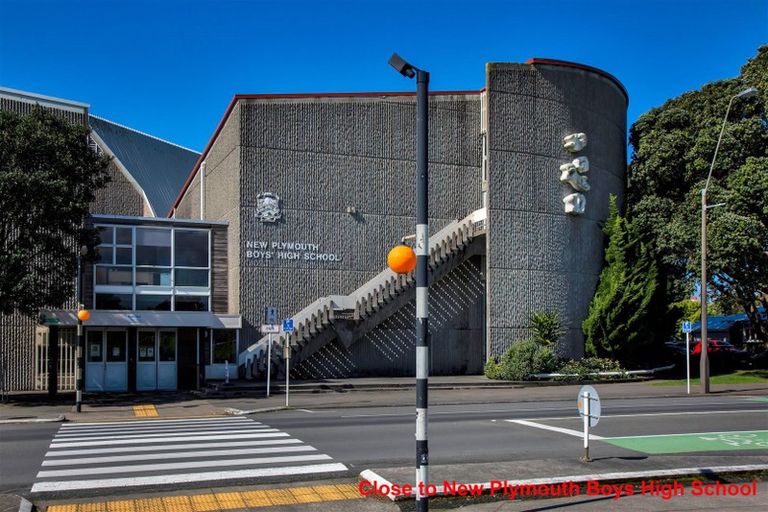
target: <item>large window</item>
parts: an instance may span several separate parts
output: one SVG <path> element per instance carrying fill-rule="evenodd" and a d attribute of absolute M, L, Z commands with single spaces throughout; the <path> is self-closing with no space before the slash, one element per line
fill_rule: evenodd
<path fill-rule="evenodd" d="M 208 311 L 210 307 L 210 231 L 206 229 L 97 225 L 100 237 L 98 249 L 99 257 L 94 270 L 94 297 L 96 309 L 178 311 Z"/>

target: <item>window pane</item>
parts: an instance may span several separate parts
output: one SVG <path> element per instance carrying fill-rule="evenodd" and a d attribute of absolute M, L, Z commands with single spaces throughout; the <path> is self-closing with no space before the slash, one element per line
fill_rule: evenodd
<path fill-rule="evenodd" d="M 138 361 L 143 362 L 155 362 L 155 335 L 154 331 L 150 332 L 146 331 L 138 331 Z"/>
<path fill-rule="evenodd" d="M 176 336 L 174 332 L 162 331 L 160 332 L 159 351 L 159 361 L 164 362 L 176 361 Z"/>
<path fill-rule="evenodd" d="M 113 247 L 109 246 L 101 246 L 97 247 L 98 255 L 98 259 L 97 263 L 101 263 L 112 264 L 113 262 Z"/>
<path fill-rule="evenodd" d="M 235 343 L 235 330 L 213 330 L 213 346 L 212 355 L 214 364 L 221 364 L 226 362 L 235 363 L 235 354 L 236 350 Z"/>
<path fill-rule="evenodd" d="M 102 332 L 98 331 L 87 331 L 88 344 L 87 353 L 88 362 L 103 362 L 102 345 Z"/>
<path fill-rule="evenodd" d="M 132 248 L 126 248 L 117 247 L 115 250 L 115 264 L 128 265 L 132 265 Z"/>
<path fill-rule="evenodd" d="M 171 231 L 166 229 L 158 229 L 136 228 L 136 265 L 145 265 L 170 266 L 171 262 Z"/>
<path fill-rule="evenodd" d="M 132 245 L 132 228 L 126 228 L 116 227 L 116 245 Z"/>
<path fill-rule="evenodd" d="M 106 294 L 96 293 L 96 310 L 132 310 L 132 295 L 128 294 Z"/>
<path fill-rule="evenodd" d="M 126 362 L 126 336 L 124 331 L 113 331 L 111 332 L 107 331 L 106 350 L 106 362 Z"/>
<path fill-rule="evenodd" d="M 132 279 L 132 269 L 128 267 L 96 266 L 96 284 L 99 285 L 127 286 L 131 286 L 133 284 Z"/>
<path fill-rule="evenodd" d="M 207 269 L 203 270 L 193 269 L 175 269 L 175 286 L 191 286 L 208 287 L 208 275 L 209 271 Z"/>
<path fill-rule="evenodd" d="M 171 287 L 171 269 L 151 268 L 136 268 L 136 285 L 163 286 Z"/>
<path fill-rule="evenodd" d="M 208 267 L 208 232 L 202 231 L 193 231 L 175 230 L 175 266 Z"/>
<path fill-rule="evenodd" d="M 164 295 L 136 295 L 136 310 L 147 310 L 170 311 L 171 307 L 171 297 Z"/>
<path fill-rule="evenodd" d="M 100 239 L 100 244 L 109 245 L 113 244 L 113 227 L 97 227 Z"/>
<path fill-rule="evenodd" d="M 209 300 L 207 296 L 175 296 L 175 311 L 208 311 L 208 302 Z"/>

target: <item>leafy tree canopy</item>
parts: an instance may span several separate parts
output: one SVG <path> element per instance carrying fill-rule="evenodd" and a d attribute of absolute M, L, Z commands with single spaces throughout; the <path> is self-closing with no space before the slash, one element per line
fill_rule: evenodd
<path fill-rule="evenodd" d="M 750 317 L 759 335 L 768 340 L 768 326 L 760 325 L 756 311 L 756 301 L 768 307 L 768 154 L 768 46 L 762 46 L 755 57 L 746 63 L 738 77 L 709 84 L 698 91 L 688 92 L 641 116 L 629 131 L 633 152 L 628 175 L 627 218 L 638 230 L 668 276 L 675 296 L 681 300 L 693 291 L 700 279 L 700 235 L 701 197 L 729 101 L 748 87 L 755 87 L 760 91 L 757 97 L 735 99 L 728 116 L 708 191 L 708 204 L 727 203 L 723 207 L 708 209 L 708 260 L 710 299 L 736 301 Z"/>
<path fill-rule="evenodd" d="M 7 314 L 17 311 L 34 316 L 41 307 L 60 306 L 72 297 L 77 260 L 77 247 L 94 244 L 95 236 L 92 231 L 83 229 L 83 221 L 96 190 L 107 182 L 108 159 L 93 152 L 87 145 L 87 129 L 58 118 L 38 105 L 30 114 L 22 116 L 9 112 L 0 112 L 0 211 L 4 212 L 0 220 L 0 312 Z"/>

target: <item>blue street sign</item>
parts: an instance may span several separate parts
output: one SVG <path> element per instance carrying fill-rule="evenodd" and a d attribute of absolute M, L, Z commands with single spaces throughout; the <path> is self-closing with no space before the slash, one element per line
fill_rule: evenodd
<path fill-rule="evenodd" d="M 295 330 L 294 329 L 293 319 L 287 319 L 283 320 L 282 328 L 283 332 L 291 333 Z"/>
<path fill-rule="evenodd" d="M 684 321 L 683 323 L 682 321 L 682 332 L 684 333 L 688 333 L 692 332 L 692 322 L 688 321 Z"/>

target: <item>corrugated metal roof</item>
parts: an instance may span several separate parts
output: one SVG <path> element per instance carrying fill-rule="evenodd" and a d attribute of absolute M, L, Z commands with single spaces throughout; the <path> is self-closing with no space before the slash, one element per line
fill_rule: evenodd
<path fill-rule="evenodd" d="M 143 190 L 152 208 L 156 215 L 164 215 L 172 206 L 187 177 L 199 158 L 199 153 L 169 142 L 107 120 L 96 116 L 90 115 L 91 128 L 105 144 Z"/>
<path fill-rule="evenodd" d="M 749 321 L 745 312 L 736 314 L 721 316 L 708 316 L 707 321 L 707 331 L 712 332 L 727 331 L 737 323 L 745 323 Z M 701 330 L 701 322 L 699 321 L 692 324 L 692 332 L 698 332 Z M 766 314 L 763 308 L 759 306 L 758 310 L 760 314 L 761 318 L 765 318 Z"/>

